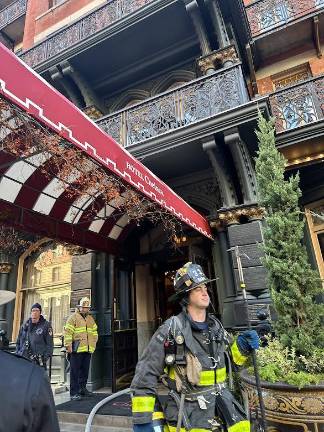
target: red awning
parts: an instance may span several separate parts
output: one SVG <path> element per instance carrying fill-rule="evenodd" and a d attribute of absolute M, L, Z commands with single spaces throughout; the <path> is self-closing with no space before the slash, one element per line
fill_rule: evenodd
<path fill-rule="evenodd" d="M 208 221 L 190 206 L 164 183 L 103 131 L 89 118 L 4 46 L 0 43 L 0 96 L 13 103 L 49 129 L 62 137 L 74 146 L 83 151 L 113 174 L 179 219 L 208 238 L 212 238 Z M 114 251 L 116 241 L 120 242 L 127 232 L 128 217 L 115 210 L 113 201 L 100 210 L 96 217 L 91 221 L 85 218 L 91 202 L 84 199 L 71 199 L 64 186 L 57 177 L 50 178 L 43 173 L 50 156 L 43 153 L 35 155 L 23 160 L 18 160 L 1 151 L 0 156 L 0 219 L 10 219 L 11 223 L 41 234 L 78 244 L 91 248 Z M 71 168 L 71 177 L 73 180 L 73 168 Z"/>

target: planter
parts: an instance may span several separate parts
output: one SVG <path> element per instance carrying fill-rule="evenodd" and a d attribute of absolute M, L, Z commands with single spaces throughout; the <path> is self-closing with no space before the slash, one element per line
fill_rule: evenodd
<path fill-rule="evenodd" d="M 270 383 L 262 381 L 261 383 L 267 421 L 267 432 L 324 432 L 324 385 L 312 386 L 308 386 L 302 389 L 283 383 Z M 241 374 L 242 383 L 245 394 L 248 399 L 250 411 L 255 413 L 259 405 L 256 387 L 254 378 L 243 371 Z"/>

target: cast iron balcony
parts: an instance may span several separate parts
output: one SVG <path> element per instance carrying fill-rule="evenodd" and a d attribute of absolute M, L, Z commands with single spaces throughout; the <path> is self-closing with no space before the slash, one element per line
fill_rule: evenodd
<path fill-rule="evenodd" d="M 0 11 L 0 30 L 4 28 L 22 16 L 26 14 L 27 0 L 16 0 Z"/>
<path fill-rule="evenodd" d="M 245 86 L 240 64 L 238 64 L 198 79 L 138 104 L 107 116 L 97 121 L 97 124 L 119 143 L 125 147 L 144 141 L 209 118 L 227 110 L 234 108 L 249 101 L 248 95 Z"/>
<path fill-rule="evenodd" d="M 270 102 L 272 114 L 275 118 L 276 132 L 283 132 L 313 123 L 324 119 L 324 77 L 314 78 L 308 81 L 279 91 L 270 96 Z"/>
<path fill-rule="evenodd" d="M 29 65 L 33 67 L 59 54 L 63 53 L 66 49 L 76 45 L 100 32 L 104 29 L 120 20 L 155 0 L 111 0 L 108 3 L 85 16 L 69 26 L 61 30 L 52 36 L 36 45 L 21 55 L 21 58 Z"/>
<path fill-rule="evenodd" d="M 253 37 L 257 36 L 275 28 L 279 27 L 289 22 L 324 8 L 324 0 L 259 0 L 245 7 L 251 31 Z"/>

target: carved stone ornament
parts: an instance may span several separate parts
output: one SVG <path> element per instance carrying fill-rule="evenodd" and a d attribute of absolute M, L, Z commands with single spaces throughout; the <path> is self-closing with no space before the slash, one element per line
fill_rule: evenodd
<path fill-rule="evenodd" d="M 89 117 L 94 120 L 96 120 L 102 117 L 103 115 L 103 114 L 94 104 L 83 109 L 84 113 Z"/>
<path fill-rule="evenodd" d="M 255 206 L 251 206 L 249 207 L 241 207 L 229 209 L 222 210 L 218 210 L 216 218 L 210 222 L 211 227 L 214 228 L 219 229 L 223 227 L 235 224 L 241 224 L 241 218 L 243 217 L 248 219 L 248 221 L 261 220 L 264 218 L 265 213 L 265 209 L 261 207 Z"/>
<path fill-rule="evenodd" d="M 0 263 L 0 273 L 8 273 L 6 274 L 10 273 L 10 272 L 12 268 L 12 264 L 8 263 Z"/>
<path fill-rule="evenodd" d="M 201 57 L 197 60 L 197 64 L 202 74 L 206 74 L 208 70 L 213 69 L 219 69 L 219 65 L 223 65 L 226 62 L 231 61 L 234 65 L 239 59 L 237 55 L 236 50 L 234 46 L 229 46 L 223 49 L 215 51 L 205 56 Z"/>

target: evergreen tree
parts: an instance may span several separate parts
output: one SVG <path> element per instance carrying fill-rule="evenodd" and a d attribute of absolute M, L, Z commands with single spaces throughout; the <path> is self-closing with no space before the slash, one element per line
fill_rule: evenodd
<path fill-rule="evenodd" d="M 276 334 L 284 346 L 295 349 L 296 353 L 309 357 L 314 351 L 324 347 L 324 333 L 322 329 L 323 305 L 316 303 L 315 299 L 323 291 L 322 284 L 318 272 L 312 269 L 309 263 L 306 248 L 302 243 L 304 235 L 305 219 L 299 207 L 299 200 L 301 193 L 299 186 L 299 173 L 291 175 L 285 180 L 285 169 L 286 161 L 284 157 L 277 149 L 275 145 L 275 137 L 273 121 L 268 121 L 259 114 L 257 135 L 259 143 L 259 149 L 256 161 L 256 170 L 259 198 L 259 202 L 266 210 L 264 233 L 264 248 L 265 256 L 263 262 L 268 272 L 268 283 L 274 306 L 278 316 L 275 325 Z"/>

